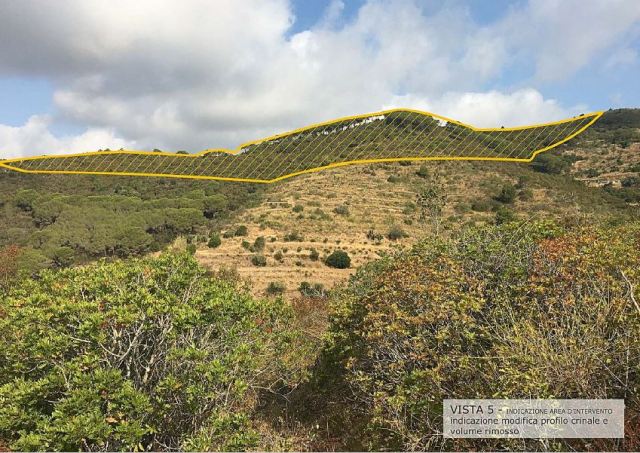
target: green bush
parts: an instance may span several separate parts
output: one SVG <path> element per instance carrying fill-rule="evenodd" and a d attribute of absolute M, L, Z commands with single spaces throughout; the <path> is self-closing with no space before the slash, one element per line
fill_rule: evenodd
<path fill-rule="evenodd" d="M 239 225 L 235 230 L 234 235 L 237 236 L 247 236 L 248 234 L 248 228 L 244 225 Z"/>
<path fill-rule="evenodd" d="M 515 186 L 509 183 L 504 184 L 499 194 L 494 198 L 499 202 L 507 204 L 512 203 L 515 199 L 517 194 Z"/>
<path fill-rule="evenodd" d="M 583 228 L 567 233 L 549 221 L 468 230 L 456 238 L 425 239 L 412 249 L 360 267 L 346 288 L 336 291 L 331 299 L 330 335 L 325 352 L 328 370 L 334 366 L 347 388 L 335 401 L 348 394 L 351 405 L 342 413 L 355 414 L 343 424 L 366 423 L 363 428 L 351 432 L 364 450 L 461 451 L 496 451 L 535 450 L 539 440 L 479 439 L 442 439 L 442 399 L 453 398 L 564 398 L 625 398 L 627 426 L 625 443 L 602 440 L 599 450 L 633 450 L 640 440 L 640 399 L 634 395 L 640 383 L 638 363 L 629 364 L 627 357 L 640 357 L 640 317 L 630 289 L 640 286 L 640 223 L 618 227 Z M 589 450 L 592 440 L 557 440 L 557 450 Z"/>
<path fill-rule="evenodd" d="M 387 238 L 394 241 L 400 239 L 407 237 L 409 235 L 400 227 L 401 226 L 395 225 L 390 228 L 390 229 L 387 234 Z"/>
<path fill-rule="evenodd" d="M 262 236 L 258 236 L 254 241 L 253 246 L 253 250 L 259 252 L 260 252 L 265 249 L 266 242 L 265 238 Z"/>
<path fill-rule="evenodd" d="M 210 236 L 207 244 L 209 248 L 216 248 L 220 246 L 222 241 L 221 240 L 220 235 L 217 233 L 212 233 Z"/>
<path fill-rule="evenodd" d="M 159 258 L 95 264 L 77 268 L 43 272 L 38 280 L 24 279 L 0 300 L 0 424 L 0 438 L 5 446 L 15 450 L 77 451 L 82 450 L 175 450 L 196 446 L 201 449 L 225 450 L 256 449 L 257 434 L 248 422 L 256 400 L 256 386 L 276 386 L 287 375 L 279 359 L 289 344 L 290 334 L 281 327 L 290 324 L 291 311 L 280 301 L 256 301 L 230 284 L 212 278 L 188 255 L 164 255 Z"/>
<path fill-rule="evenodd" d="M 265 256 L 263 255 L 253 255 L 251 259 L 251 262 L 254 266 L 263 267 L 267 265 L 267 261 Z"/>
<path fill-rule="evenodd" d="M 495 216 L 495 221 L 498 226 L 505 223 L 513 222 L 516 218 L 514 211 L 506 207 L 500 206 L 497 210 Z"/>
<path fill-rule="evenodd" d="M 186 246 L 186 252 L 191 255 L 193 255 L 195 254 L 197 249 L 195 244 L 191 243 L 188 243 Z"/>
<path fill-rule="evenodd" d="M 304 210 L 304 206 L 300 204 L 296 204 L 293 208 L 293 212 L 298 213 L 302 212 Z"/>
<path fill-rule="evenodd" d="M 344 251 L 340 250 L 336 250 L 327 257 L 325 261 L 325 264 L 330 267 L 340 269 L 344 269 L 349 268 L 351 264 L 351 260 L 348 254 Z"/>
<path fill-rule="evenodd" d="M 552 174 L 560 174 L 566 171 L 570 167 L 570 163 L 558 156 L 552 154 L 546 153 L 542 153 L 536 157 L 532 164 L 534 169 L 540 172 Z"/>
<path fill-rule="evenodd" d="M 286 290 L 286 285 L 282 282 L 270 282 L 267 287 L 266 292 L 269 295 L 279 295 L 283 294 Z"/>
<path fill-rule="evenodd" d="M 422 178 L 427 178 L 430 176 L 429 169 L 427 165 L 423 164 L 424 165 L 421 165 L 416 173 L 416 175 Z"/>

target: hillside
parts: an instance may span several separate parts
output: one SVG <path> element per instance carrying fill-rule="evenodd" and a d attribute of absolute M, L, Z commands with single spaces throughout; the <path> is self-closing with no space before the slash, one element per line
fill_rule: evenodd
<path fill-rule="evenodd" d="M 481 129 L 430 113 L 406 109 L 394 109 L 338 119 L 246 143 L 234 150 L 212 149 L 193 154 L 183 153 L 169 153 L 158 150 L 151 151 L 109 150 L 77 154 L 44 156 L 0 160 L 0 167 L 20 172 L 43 174 L 75 174 L 153 176 L 266 183 L 280 181 L 298 175 L 335 167 L 363 163 L 424 159 L 433 160 L 458 160 L 463 159 L 517 161 L 529 161 L 538 153 L 555 147 L 587 129 L 601 116 L 600 112 L 583 115 L 547 124 L 510 128 Z"/>
<path fill-rule="evenodd" d="M 571 224 L 586 218 L 627 219 L 638 215 L 639 128 L 637 110 L 607 112 L 596 125 L 578 139 L 539 156 L 532 165 L 498 162 L 394 162 L 343 167 L 297 177 L 270 185 L 208 181 L 184 181 L 172 179 L 73 175 L 28 175 L 0 169 L 0 256 L 8 263 L 0 273 L 31 273 L 46 267 L 62 267 L 89 262 L 101 257 L 118 258 L 155 253 L 173 243 L 173 247 L 195 249 L 198 260 L 212 270 L 237 269 L 240 275 L 253 281 L 253 293 L 263 295 L 270 283 L 272 295 L 284 291 L 290 297 L 298 295 L 301 283 L 309 282 L 303 289 L 306 294 L 319 294 L 348 277 L 355 268 L 396 248 L 407 246 L 435 231 L 447 235 L 464 225 L 506 222 L 511 219 L 552 217 Z M 345 250 L 352 260 L 347 269 L 328 268 L 322 261 L 335 250 Z M 206 246 L 211 236 L 221 235 L 221 245 L 217 249 Z"/>
<path fill-rule="evenodd" d="M 328 288 L 352 274 L 353 269 L 394 249 L 406 246 L 437 230 L 446 235 L 465 225 L 478 225 L 506 221 L 512 218 L 531 219 L 552 217 L 568 224 L 599 219 L 629 219 L 638 215 L 636 196 L 640 195 L 637 179 L 640 168 L 640 136 L 635 134 L 638 129 L 636 110 L 629 113 L 616 111 L 604 113 L 603 123 L 580 139 L 541 156 L 532 164 L 477 162 L 437 162 L 417 163 L 407 162 L 365 165 L 327 170 L 268 186 L 260 204 L 231 218 L 224 231 L 232 231 L 242 224 L 248 228 L 247 236 L 223 238 L 221 247 L 211 249 L 203 245 L 195 254 L 199 261 L 210 268 L 233 267 L 244 277 L 253 281 L 254 294 L 264 294 L 270 283 L 275 283 L 291 297 L 297 295 L 300 284 L 304 281 Z M 332 269 L 322 263 L 323 258 L 336 250 L 345 250 L 353 261 L 350 269 Z M 265 250 L 250 250 L 257 237 L 265 237 Z M 433 197 L 420 208 L 417 196 L 425 190 Z M 250 260 L 256 255 L 265 255 L 266 266 L 254 266 Z M 318 251 L 319 260 L 311 259 L 312 250 Z M 436 205 L 443 201 L 442 212 L 438 214 Z M 621 180 L 632 186 L 620 188 Z M 388 238 L 392 231 L 401 237 Z M 621 137 L 627 137 L 628 142 L 620 144 Z"/>

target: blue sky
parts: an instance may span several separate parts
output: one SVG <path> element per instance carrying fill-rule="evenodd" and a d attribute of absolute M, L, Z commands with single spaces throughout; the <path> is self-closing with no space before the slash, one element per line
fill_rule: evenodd
<path fill-rule="evenodd" d="M 637 0 L 567 0 L 469 1 L 369 0 L 340 1 L 298 0 L 219 0 L 214 4 L 205 0 L 139 0 L 133 4 L 122 0 L 62 0 L 47 3 L 34 0 L 3 0 L 0 11 L 0 157 L 59 152 L 87 151 L 101 148 L 186 149 L 193 151 L 211 147 L 231 147 L 247 140 L 334 117 L 399 106 L 428 110 L 483 126 L 513 125 L 552 120 L 589 111 L 623 107 L 640 107 L 640 4 Z"/>

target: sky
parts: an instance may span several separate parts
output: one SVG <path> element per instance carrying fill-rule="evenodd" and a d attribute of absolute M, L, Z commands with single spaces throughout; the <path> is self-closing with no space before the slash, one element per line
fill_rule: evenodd
<path fill-rule="evenodd" d="M 210 148 L 234 148 L 242 143 L 320 121 L 396 107 L 426 110 L 482 127 L 516 126 L 556 120 L 582 113 L 621 107 L 640 107 L 640 1 L 636 0 L 352 0 L 135 0 L 0 0 L 0 158 L 106 149 L 183 150 L 194 152 Z"/>

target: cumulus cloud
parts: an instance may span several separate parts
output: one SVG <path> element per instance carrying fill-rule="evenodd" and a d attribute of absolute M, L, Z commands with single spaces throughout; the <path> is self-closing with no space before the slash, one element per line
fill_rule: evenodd
<path fill-rule="evenodd" d="M 406 0 L 390 1 L 368 0 L 351 20 L 344 22 L 342 1 L 333 1 L 316 27 L 290 35 L 291 24 L 295 21 L 290 4 L 284 0 L 218 0 L 214 4 L 206 0 L 92 0 L 61 0 L 53 3 L 34 0 L 6 0 L 0 3 L 0 75 L 47 77 L 54 85 L 55 120 L 87 127 L 77 143 L 98 148 L 136 145 L 140 148 L 185 149 L 194 151 L 210 147 L 232 147 L 251 139 L 338 116 L 376 110 L 392 105 L 427 109 L 476 124 L 488 126 L 521 124 L 555 119 L 576 113 L 581 106 L 564 106 L 543 96 L 535 80 L 566 78 L 630 31 L 639 18 L 636 0 L 615 0 L 610 12 L 595 2 L 535 0 L 511 10 L 501 19 L 487 25 L 478 25 L 463 4 L 449 2 L 427 13 L 420 1 Z M 50 121 L 36 117 L 20 128 L 1 127 L 0 149 L 32 155 L 48 145 L 47 152 L 65 152 L 78 145 L 70 137 L 56 138 L 49 130 Z M 496 89 L 497 82 L 509 68 L 524 61 L 534 66 L 530 79 Z"/>
<path fill-rule="evenodd" d="M 389 104 L 389 108 L 407 105 L 413 105 L 417 108 L 438 113 L 469 124 L 480 127 L 518 126 L 562 119 L 568 116 L 573 116 L 584 112 L 585 106 L 575 106 L 569 109 L 561 107 L 556 100 L 544 99 L 541 93 L 531 88 L 517 90 L 508 94 L 496 91 L 480 92 L 450 92 L 438 99 L 431 101 L 409 97 L 399 97 Z"/>
<path fill-rule="evenodd" d="M 51 117 L 44 115 L 32 115 L 23 126 L 14 127 L 0 124 L 0 142 L 2 146 L 2 158 L 20 157 L 27 155 L 38 155 L 49 154 L 53 151 L 60 150 L 69 153 L 92 151 L 107 148 L 111 149 L 130 148 L 135 148 L 135 141 L 127 141 L 116 136 L 114 130 L 99 128 L 90 128 L 81 134 L 59 137 L 54 136 L 50 131 Z"/>
<path fill-rule="evenodd" d="M 596 56 L 631 34 L 637 33 L 640 19 L 640 7 L 636 0 L 609 0 L 605 2 L 586 2 L 582 0 L 535 0 L 529 1 L 523 9 L 512 9 L 506 18 L 494 28 L 494 32 L 500 36 L 508 37 L 508 44 L 514 54 L 520 53 L 523 59 L 529 59 L 535 66 L 535 77 L 545 81 L 559 80 L 568 77 L 585 66 Z"/>

